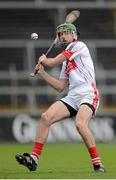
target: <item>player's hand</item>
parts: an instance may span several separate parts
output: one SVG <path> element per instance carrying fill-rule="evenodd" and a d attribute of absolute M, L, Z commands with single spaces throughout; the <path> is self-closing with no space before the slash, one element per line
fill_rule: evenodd
<path fill-rule="evenodd" d="M 38 61 L 38 65 L 42 64 L 42 62 L 44 62 L 47 58 L 45 54 L 43 54 L 43 55 L 39 57 Z"/>
<path fill-rule="evenodd" d="M 40 64 L 40 65 L 37 64 L 35 68 L 37 70 L 37 74 L 41 75 L 44 71 L 44 66 Z"/>

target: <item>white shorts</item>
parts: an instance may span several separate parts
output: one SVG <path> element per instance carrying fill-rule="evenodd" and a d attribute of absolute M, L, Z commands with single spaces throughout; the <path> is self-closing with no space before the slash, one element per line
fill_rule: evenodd
<path fill-rule="evenodd" d="M 98 110 L 99 102 L 99 92 L 96 87 L 96 85 L 92 83 L 91 85 L 87 84 L 86 85 L 82 85 L 78 87 L 73 88 L 71 91 L 69 91 L 68 95 L 61 99 L 61 101 L 65 102 L 66 103 L 76 110 L 77 112 L 81 104 L 86 103 L 92 105 L 92 106 L 96 112 L 97 108 Z"/>

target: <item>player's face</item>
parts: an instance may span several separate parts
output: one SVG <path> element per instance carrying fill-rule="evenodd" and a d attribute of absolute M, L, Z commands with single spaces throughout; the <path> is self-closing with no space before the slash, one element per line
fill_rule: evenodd
<path fill-rule="evenodd" d="M 62 31 L 64 32 L 60 32 L 59 35 L 59 39 L 61 43 L 66 43 L 71 42 L 75 39 L 74 38 L 73 34 L 68 31 Z"/>

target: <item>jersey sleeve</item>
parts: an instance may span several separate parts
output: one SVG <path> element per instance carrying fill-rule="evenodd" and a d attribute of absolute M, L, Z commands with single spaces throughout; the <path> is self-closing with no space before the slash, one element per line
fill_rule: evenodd
<path fill-rule="evenodd" d="M 68 79 L 68 78 L 65 72 L 66 68 L 66 62 L 63 62 L 61 71 L 59 79 Z"/>
<path fill-rule="evenodd" d="M 74 53 L 73 51 L 69 50 L 64 50 L 62 53 L 65 57 L 68 61 L 72 56 Z"/>
<path fill-rule="evenodd" d="M 80 42 L 77 42 L 73 47 L 68 49 L 67 47 L 62 53 L 65 57 L 66 59 L 70 61 L 73 60 L 74 60 L 74 58 L 81 54 L 82 52 L 83 54 L 83 50 L 84 52 L 86 48 L 84 47 L 86 47 L 84 43 Z"/>

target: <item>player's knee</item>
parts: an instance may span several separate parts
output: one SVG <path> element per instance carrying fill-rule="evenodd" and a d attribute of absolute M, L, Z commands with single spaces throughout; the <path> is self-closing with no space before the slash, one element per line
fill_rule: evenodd
<path fill-rule="evenodd" d="M 41 118 L 42 123 L 43 123 L 48 126 L 51 124 L 50 121 L 50 117 L 48 113 L 47 112 L 43 112 L 45 113 L 42 113 Z"/>
<path fill-rule="evenodd" d="M 76 123 L 76 127 L 79 132 L 84 131 L 85 127 L 86 129 L 86 124 L 81 121 L 77 121 Z"/>

